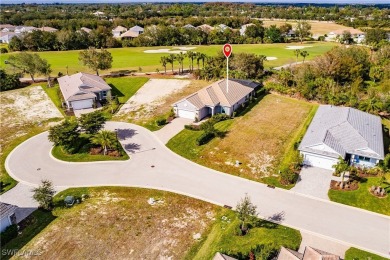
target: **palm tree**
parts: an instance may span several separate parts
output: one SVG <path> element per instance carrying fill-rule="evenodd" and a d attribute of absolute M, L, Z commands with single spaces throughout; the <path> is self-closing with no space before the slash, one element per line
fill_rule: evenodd
<path fill-rule="evenodd" d="M 170 54 L 167 58 L 167 62 L 171 64 L 172 68 L 172 74 L 174 74 L 174 71 L 173 66 L 175 59 L 176 61 L 176 56 L 174 54 Z"/>
<path fill-rule="evenodd" d="M 107 153 L 107 148 L 111 148 L 117 141 L 116 137 L 114 132 L 106 130 L 101 130 L 91 138 L 91 142 L 94 144 L 100 145 L 103 149 L 104 151 L 104 155 L 108 154 Z"/>
<path fill-rule="evenodd" d="M 176 57 L 177 61 L 178 61 L 180 66 L 181 66 L 181 71 L 183 74 L 183 63 L 185 56 L 183 53 L 184 52 L 180 52 Z M 180 73 L 180 68 L 179 70 L 179 75 Z"/>
<path fill-rule="evenodd" d="M 298 58 L 301 52 L 299 49 L 295 49 L 297 50 L 294 50 L 294 53 L 296 57 L 296 62 L 298 62 Z"/>
<path fill-rule="evenodd" d="M 307 51 L 304 51 L 300 52 L 300 54 L 303 58 L 303 64 L 304 62 L 306 57 L 310 55 L 309 54 Z"/>
<path fill-rule="evenodd" d="M 188 51 L 187 54 L 188 59 L 189 57 L 190 65 L 190 70 L 192 73 L 193 69 L 194 58 L 196 58 L 197 54 L 196 52 Z"/>
<path fill-rule="evenodd" d="M 164 68 L 165 73 L 166 75 L 166 69 L 168 61 L 168 58 L 164 56 L 163 56 L 160 58 L 160 62 Z"/>
<path fill-rule="evenodd" d="M 197 53 L 197 58 L 196 56 L 197 60 L 198 68 L 199 71 L 199 61 L 202 60 L 202 65 L 204 69 L 204 64 L 207 57 L 207 55 L 203 53 Z"/>
<path fill-rule="evenodd" d="M 364 111 L 367 112 L 371 113 L 375 113 L 381 110 L 382 108 L 382 104 L 380 100 L 378 100 L 374 95 L 373 97 L 369 97 L 369 98 L 360 103 L 359 108 Z"/>

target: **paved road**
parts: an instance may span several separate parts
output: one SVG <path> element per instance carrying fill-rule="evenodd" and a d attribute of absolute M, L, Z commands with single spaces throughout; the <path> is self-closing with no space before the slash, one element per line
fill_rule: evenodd
<path fill-rule="evenodd" d="M 193 120 L 185 118 L 176 118 L 166 125 L 161 129 L 157 131 L 153 132 L 158 138 L 161 141 L 165 144 L 173 137 L 183 130 L 185 125 L 189 125 L 189 124 L 193 123 Z"/>
<path fill-rule="evenodd" d="M 131 156 L 131 160 L 119 162 L 79 163 L 69 163 L 58 161 L 50 156 L 51 143 L 47 139 L 47 132 L 36 136 L 19 145 L 7 158 L 6 165 L 8 171 L 16 180 L 29 185 L 38 185 L 42 179 L 51 179 L 56 186 L 78 187 L 80 186 L 113 185 L 143 187 L 167 190 L 197 198 L 217 204 L 235 206 L 240 199 L 247 193 L 258 207 L 260 216 L 305 231 L 311 232 L 335 239 L 378 254 L 389 257 L 390 245 L 390 218 L 385 216 L 298 194 L 293 192 L 280 189 L 271 189 L 262 184 L 212 170 L 201 166 L 180 157 L 167 149 L 155 135 L 144 128 L 131 124 L 115 122 L 108 122 L 107 129 L 113 129 L 118 128 L 122 144 Z"/>

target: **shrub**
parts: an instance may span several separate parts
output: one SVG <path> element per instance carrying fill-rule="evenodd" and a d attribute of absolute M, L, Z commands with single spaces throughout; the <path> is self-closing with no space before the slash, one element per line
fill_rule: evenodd
<path fill-rule="evenodd" d="M 160 118 L 156 120 L 157 127 L 158 126 L 162 126 L 166 124 L 167 123 L 165 118 Z"/>
<path fill-rule="evenodd" d="M 282 184 L 292 184 L 294 183 L 296 179 L 296 175 L 292 169 L 289 168 L 285 168 L 281 170 L 280 175 Z"/>
<path fill-rule="evenodd" d="M 1 49 L 0 47 L 0 53 L 8 53 L 8 50 L 6 48 L 2 47 Z"/>
<path fill-rule="evenodd" d="M 1 241 L 1 246 L 5 245 L 7 243 L 13 239 L 17 237 L 18 233 L 17 225 L 14 224 L 9 226 L 2 232 L 1 233 L 0 239 Z"/>
<path fill-rule="evenodd" d="M 198 137 L 196 141 L 197 145 L 202 145 L 207 143 L 215 137 L 215 134 L 210 132 L 206 132 L 204 133 L 200 136 Z"/>
<path fill-rule="evenodd" d="M 189 130 L 196 131 L 200 131 L 200 126 L 196 125 L 185 125 L 184 128 Z"/>
<path fill-rule="evenodd" d="M 220 113 L 222 114 L 217 114 L 212 117 L 209 121 L 212 121 L 214 124 L 220 122 L 220 121 L 224 121 L 230 119 L 230 116 Z"/>

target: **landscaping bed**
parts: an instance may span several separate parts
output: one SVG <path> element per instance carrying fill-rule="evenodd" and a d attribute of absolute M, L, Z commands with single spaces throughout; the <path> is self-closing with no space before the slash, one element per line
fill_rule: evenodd
<path fill-rule="evenodd" d="M 123 160 L 127 160 L 130 158 L 127 154 L 123 149 L 121 146 L 120 151 L 112 150 L 111 153 L 106 154 L 108 155 L 103 155 L 102 152 L 102 148 L 99 149 L 101 153 L 95 154 L 91 154 L 88 150 L 84 151 L 82 150 L 77 153 L 73 154 L 70 154 L 64 151 L 64 149 L 60 146 L 54 146 L 51 153 L 55 158 L 63 161 L 74 162 L 83 162 L 100 161 Z"/>
<path fill-rule="evenodd" d="M 330 187 L 333 190 L 350 191 L 357 190 L 359 187 L 359 185 L 357 181 L 350 181 L 344 182 L 344 186 L 341 186 L 341 182 L 333 180 L 331 180 Z"/>

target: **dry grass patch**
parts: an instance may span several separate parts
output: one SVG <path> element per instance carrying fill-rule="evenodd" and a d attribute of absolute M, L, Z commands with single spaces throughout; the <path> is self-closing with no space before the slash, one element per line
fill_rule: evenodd
<path fill-rule="evenodd" d="M 207 228 L 214 220 L 217 208 L 211 204 L 187 197 L 167 192 L 143 189 L 115 187 L 87 188 L 91 197 L 82 203 L 69 209 L 56 209 L 53 213 L 58 216 L 49 226 L 25 246 L 22 250 L 38 250 L 42 254 L 35 259 L 181 259 L 192 246 L 197 243 L 196 234 L 203 236 Z M 70 189 L 56 197 L 64 198 L 66 194 L 77 194 L 77 189 Z M 152 197 L 162 202 L 150 205 L 147 200 Z"/>
<path fill-rule="evenodd" d="M 32 86 L 26 88 L 8 91 L 0 93 L 0 102 L 1 106 L 0 111 L 1 116 L 0 125 L 0 155 L 2 164 L 0 178 L 6 185 L 12 184 L 11 186 L 7 186 L 6 189 L 10 188 L 16 183 L 8 175 L 5 170 L 4 165 L 5 158 L 13 148 L 27 137 L 41 132 L 47 129 L 50 124 L 63 118 L 62 114 L 60 112 L 55 106 L 40 86 Z"/>
<path fill-rule="evenodd" d="M 354 29 L 351 27 L 349 27 L 342 25 L 337 24 L 333 22 L 317 21 L 308 21 L 311 26 L 311 33 L 314 34 L 318 34 L 322 35 L 327 34 L 330 32 L 338 30 L 343 30 Z M 290 23 L 293 27 L 297 24 L 296 20 L 288 20 L 284 21 L 278 20 L 262 20 L 264 26 L 267 27 L 274 25 L 280 26 L 285 24 L 286 23 Z"/>

